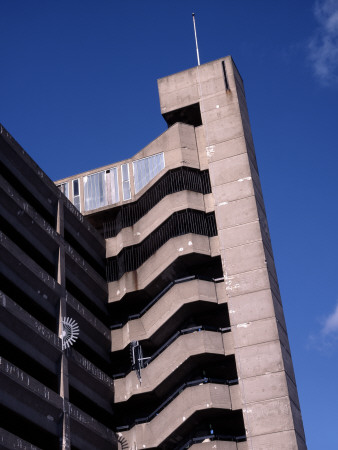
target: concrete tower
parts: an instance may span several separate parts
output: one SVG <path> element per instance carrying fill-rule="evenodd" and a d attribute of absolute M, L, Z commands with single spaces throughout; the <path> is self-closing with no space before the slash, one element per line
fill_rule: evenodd
<path fill-rule="evenodd" d="M 231 337 L 239 381 L 239 401 L 243 414 L 247 440 L 243 448 L 255 449 L 306 448 L 298 396 L 275 267 L 247 109 L 243 82 L 231 56 L 158 80 L 162 115 L 169 124 L 182 120 L 195 126 L 195 132 L 201 170 L 209 170 L 222 266 L 225 280 L 225 293 L 222 299 L 228 306 L 231 329 Z M 238 404 L 238 397 L 232 403 Z"/>
<path fill-rule="evenodd" d="M 230 56 L 158 80 L 161 112 L 170 128 L 131 159 L 77 176 L 76 182 L 82 195 L 77 200 L 83 213 L 106 238 L 108 288 L 112 335 L 112 370 L 115 388 L 115 428 L 130 446 L 141 448 L 187 448 L 193 444 L 228 449 L 306 449 L 297 391 L 252 138 L 242 78 Z M 144 366 L 138 374 L 130 360 L 130 351 L 135 355 L 138 343 L 143 348 Z M 63 186 L 75 184 L 72 177 L 58 183 Z"/>

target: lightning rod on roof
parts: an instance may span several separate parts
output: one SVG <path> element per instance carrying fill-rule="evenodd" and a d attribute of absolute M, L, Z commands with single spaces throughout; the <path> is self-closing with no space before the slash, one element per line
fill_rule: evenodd
<path fill-rule="evenodd" d="M 198 45 L 196 29 L 195 17 L 195 13 L 192 13 L 194 29 L 195 38 L 196 48 L 197 57 L 198 65 L 199 67 L 200 63 L 199 52 Z"/>

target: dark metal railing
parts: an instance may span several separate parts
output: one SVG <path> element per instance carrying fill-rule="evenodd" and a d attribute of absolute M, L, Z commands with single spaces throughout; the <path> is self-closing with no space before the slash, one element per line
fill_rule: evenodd
<path fill-rule="evenodd" d="M 214 212 L 210 213 L 206 213 L 195 210 L 187 209 L 182 211 L 176 212 L 172 215 L 139 244 L 126 247 L 116 256 L 107 259 L 107 281 L 110 282 L 120 279 L 124 273 L 135 270 L 139 267 L 162 246 L 170 239 L 179 236 L 190 233 L 211 237 L 217 235 L 217 227 Z"/>
<path fill-rule="evenodd" d="M 156 351 L 149 357 L 148 357 L 144 363 L 144 369 L 155 359 L 180 336 L 183 335 L 201 331 L 207 331 L 218 332 L 223 333 L 231 331 L 231 327 L 213 327 L 209 326 L 199 325 L 200 326 L 189 327 L 191 328 L 183 329 L 178 331 L 173 335 Z M 132 367 L 126 372 L 111 375 L 113 379 L 122 378 L 128 375 L 132 371 Z"/>
<path fill-rule="evenodd" d="M 238 384 L 238 379 L 233 379 L 233 380 L 213 378 L 204 377 L 204 378 L 199 379 L 183 383 L 179 388 L 178 388 L 157 407 L 152 413 L 145 417 L 135 419 L 134 421 L 127 425 L 121 426 L 116 427 L 116 431 L 124 431 L 129 429 L 138 424 L 150 422 L 156 416 L 170 403 L 184 390 L 188 387 L 190 387 L 202 384 L 210 383 L 228 385 Z"/>
<path fill-rule="evenodd" d="M 224 277 L 216 278 L 200 277 L 202 276 L 193 275 L 182 278 L 177 279 L 171 282 L 158 294 L 138 313 L 136 314 L 129 315 L 125 321 L 110 326 L 111 330 L 122 328 L 129 320 L 135 320 L 141 317 L 156 303 L 176 284 L 187 282 L 198 279 L 210 282 L 218 283 L 224 281 Z"/>
<path fill-rule="evenodd" d="M 239 436 L 228 435 L 216 434 L 205 434 L 207 435 L 191 438 L 182 445 L 180 445 L 173 450 L 184 450 L 190 448 L 192 445 L 203 442 L 204 440 L 208 439 L 211 441 L 230 441 L 241 442 L 246 440 L 246 436 L 245 435 Z"/>
<path fill-rule="evenodd" d="M 211 185 L 208 170 L 202 171 L 186 167 L 181 167 L 167 172 L 151 187 L 136 201 L 128 204 L 122 205 L 115 216 L 109 220 L 106 220 L 103 225 L 104 229 L 104 237 L 108 238 L 116 236 L 122 229 L 133 225 L 139 220 L 166 196 L 180 191 L 187 190 L 204 194 L 211 193 Z"/>

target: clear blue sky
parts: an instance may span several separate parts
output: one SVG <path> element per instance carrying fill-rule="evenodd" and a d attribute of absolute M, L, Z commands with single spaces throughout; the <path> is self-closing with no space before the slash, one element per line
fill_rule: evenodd
<path fill-rule="evenodd" d="M 160 114 L 156 79 L 196 65 L 191 12 L 196 12 L 201 63 L 232 54 L 245 82 L 249 110 L 292 352 L 309 450 L 338 450 L 337 424 L 338 337 L 337 214 L 338 78 L 338 0 L 264 0 L 212 0 L 206 1 L 172 0 L 117 1 L 111 0 L 0 0 L 0 88 L 0 121 L 53 180 L 122 160 L 136 153 L 167 128 Z"/>

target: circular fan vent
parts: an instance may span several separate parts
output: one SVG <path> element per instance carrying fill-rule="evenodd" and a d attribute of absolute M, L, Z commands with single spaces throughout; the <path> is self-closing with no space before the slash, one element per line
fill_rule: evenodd
<path fill-rule="evenodd" d="M 75 343 L 75 342 L 78 338 L 79 334 L 79 327 L 77 323 L 72 319 L 68 317 L 64 317 L 62 320 L 62 337 L 61 335 L 62 342 L 62 346 L 63 350 L 68 348 Z"/>

